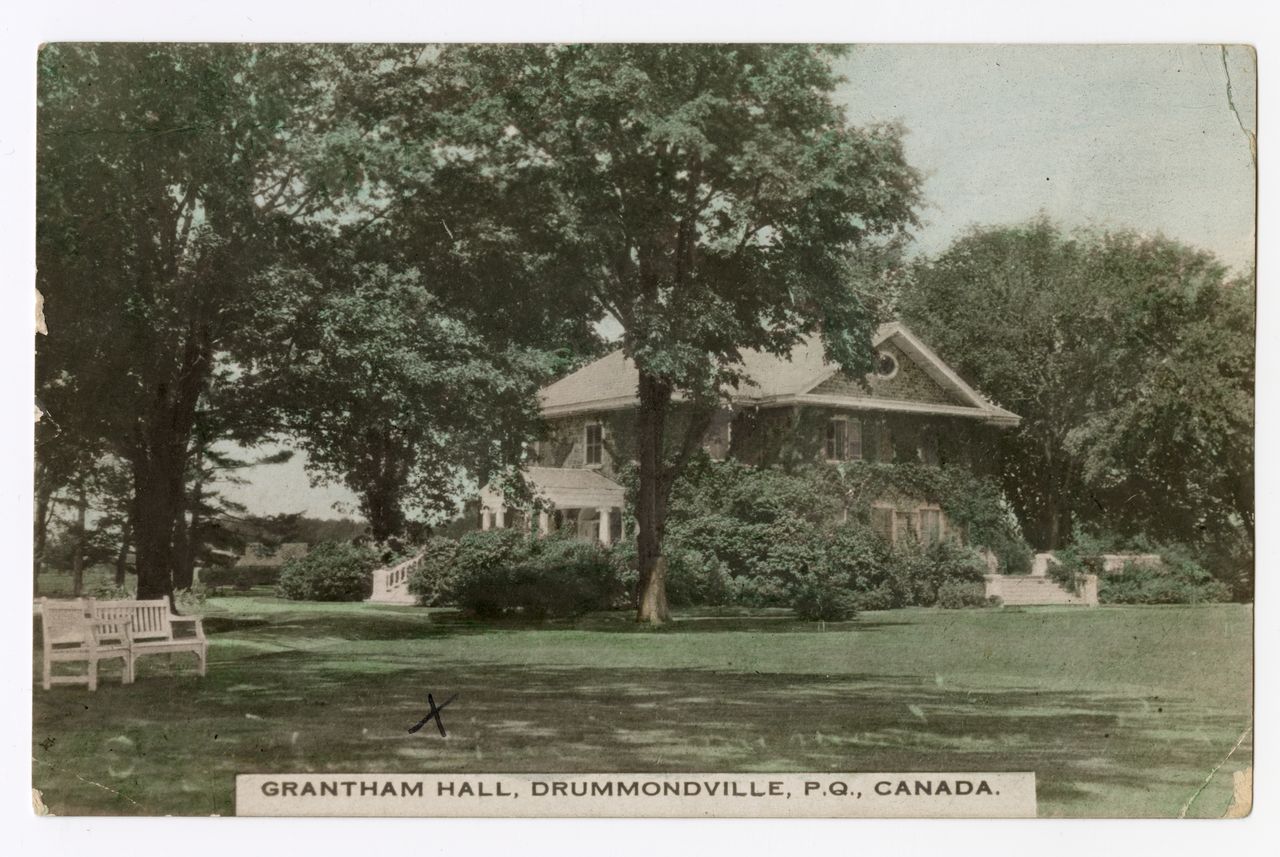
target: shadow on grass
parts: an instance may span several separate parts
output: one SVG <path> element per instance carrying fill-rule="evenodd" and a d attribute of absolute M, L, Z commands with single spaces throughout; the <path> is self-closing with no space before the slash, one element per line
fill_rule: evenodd
<path fill-rule="evenodd" d="M 35 779 L 55 813 L 191 814 L 229 813 L 235 773 L 274 772 L 1018 771 L 1036 771 L 1041 803 L 1053 814 L 1111 814 L 1098 804 L 1101 790 L 1169 788 L 1170 793 L 1190 794 L 1238 727 L 1233 718 L 1169 700 L 1015 689 L 975 692 L 909 676 L 850 674 L 826 676 L 689 669 L 603 669 L 587 666 L 491 665 L 450 661 L 408 663 L 402 658 L 278 652 L 224 665 L 204 680 L 157 664 L 128 688 L 106 682 L 95 695 L 76 690 L 36 694 Z M 443 717 L 450 735 L 443 740 L 432 729 L 411 735 L 406 729 L 424 714 L 427 694 L 458 697 Z M 1172 815 L 1178 808 L 1160 805 L 1148 811 Z"/>

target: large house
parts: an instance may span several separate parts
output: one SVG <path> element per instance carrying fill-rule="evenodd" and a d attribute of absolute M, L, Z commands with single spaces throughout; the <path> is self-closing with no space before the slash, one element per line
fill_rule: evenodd
<path fill-rule="evenodd" d="M 894 323 L 881 326 L 874 337 L 875 371 L 862 382 L 825 361 L 821 343 L 815 336 L 798 345 L 786 360 L 760 351 L 742 354 L 747 381 L 738 386 L 715 417 L 702 442 L 712 458 L 734 458 L 756 465 L 793 464 L 805 460 L 832 463 L 859 459 L 884 462 L 909 460 L 929 464 L 958 463 L 980 470 L 990 467 L 989 442 L 995 431 L 1019 424 L 1019 417 L 982 397 L 904 326 Z M 536 461 L 524 475 L 548 508 L 537 514 L 536 526 L 541 533 L 566 528 L 608 544 L 624 536 L 624 489 L 616 480 L 619 464 L 633 459 L 632 426 L 637 400 L 637 370 L 621 351 L 614 351 L 546 387 L 541 393 L 541 412 L 551 430 L 536 447 Z M 893 542 L 907 535 L 928 540 L 943 538 L 949 525 L 941 509 L 917 498 L 885 496 L 871 510 L 872 524 Z M 524 510 L 506 508 L 501 493 L 487 489 L 481 495 L 482 528 L 532 527 L 535 523 Z"/>

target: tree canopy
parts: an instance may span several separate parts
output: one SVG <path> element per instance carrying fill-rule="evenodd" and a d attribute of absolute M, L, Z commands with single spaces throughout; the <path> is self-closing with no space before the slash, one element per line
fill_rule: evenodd
<path fill-rule="evenodd" d="M 904 160 L 901 129 L 889 124 L 853 129 L 832 100 L 834 50 L 807 46 L 607 45 L 539 45 L 444 48 L 439 56 L 436 96 L 469 106 L 448 124 L 454 158 L 484 164 L 503 189 L 502 207 L 523 213 L 522 238 L 534 258 L 553 257 L 566 276 L 558 293 L 567 310 L 616 321 L 621 328 L 621 347 L 639 369 L 638 449 L 639 617 L 647 622 L 666 619 L 661 544 L 671 486 L 698 442 L 723 384 L 740 376 L 744 348 L 786 354 L 803 336 L 820 331 L 829 358 L 859 375 L 870 370 L 876 299 L 852 262 L 860 247 L 899 235 L 913 222 L 920 177 Z M 668 431 L 668 414 L 678 392 L 686 415 L 702 406 L 706 418 L 683 418 L 681 431 Z"/>
<path fill-rule="evenodd" d="M 1210 254 L 1166 238 L 1123 231 L 1068 233 L 1044 218 L 1016 226 L 975 229 L 938 256 L 915 265 L 901 301 L 902 315 L 964 376 L 1024 419 L 1020 428 L 1002 438 L 1004 487 L 1031 542 L 1042 548 L 1062 547 L 1077 526 L 1160 539 L 1200 542 L 1253 532 L 1253 291 L 1251 279 L 1233 276 Z"/>

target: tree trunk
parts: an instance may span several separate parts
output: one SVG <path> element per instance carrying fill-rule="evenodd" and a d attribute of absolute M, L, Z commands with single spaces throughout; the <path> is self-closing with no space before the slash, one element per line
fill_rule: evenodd
<path fill-rule="evenodd" d="M 37 488 L 34 528 L 33 551 L 33 590 L 35 594 L 39 595 L 39 579 L 43 564 L 47 543 L 47 535 L 52 506 L 51 496 L 53 491 L 43 487 Z"/>
<path fill-rule="evenodd" d="M 665 589 L 666 564 L 661 552 L 667 512 L 666 493 L 663 489 L 663 440 L 667 413 L 671 398 L 671 388 L 646 372 L 639 375 L 639 411 L 637 415 L 637 451 L 639 459 L 639 475 L 636 506 L 639 577 L 637 585 L 637 622 L 659 625 L 670 619 Z"/>
<path fill-rule="evenodd" d="M 167 598 L 172 601 L 175 568 L 180 557 L 174 550 L 175 519 L 185 508 L 185 487 L 189 448 L 199 399 L 207 384 L 210 370 L 212 349 L 207 326 L 193 323 L 176 373 L 171 377 L 162 377 L 154 381 L 154 399 L 145 424 L 140 425 L 136 444 L 130 456 L 134 479 L 135 501 L 133 520 L 138 582 L 137 599 Z"/>
<path fill-rule="evenodd" d="M 87 509 L 88 505 L 86 491 L 82 477 L 77 493 L 76 501 L 77 511 L 77 520 L 75 534 L 75 551 L 72 558 L 72 589 L 73 597 L 78 598 L 83 595 L 84 571 L 84 560 L 87 547 L 86 526 Z"/>
<path fill-rule="evenodd" d="M 115 566 L 115 586 L 120 587 L 124 586 L 126 582 L 128 553 L 132 538 L 130 520 L 123 523 L 121 543 L 117 554 Z"/>
<path fill-rule="evenodd" d="M 184 491 L 183 502 L 179 504 L 174 520 L 174 534 L 173 547 L 174 565 L 172 577 L 174 591 L 189 589 L 193 583 L 194 571 L 195 532 L 198 521 L 193 509 L 190 526 L 187 520 L 187 505 Z"/>

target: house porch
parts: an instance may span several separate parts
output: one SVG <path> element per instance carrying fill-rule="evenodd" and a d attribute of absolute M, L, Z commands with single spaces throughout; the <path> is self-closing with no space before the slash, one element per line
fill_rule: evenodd
<path fill-rule="evenodd" d="M 481 493 L 481 526 L 483 530 L 498 529 L 519 529 L 544 535 L 569 529 L 579 538 L 610 545 L 626 537 L 624 516 L 625 492 L 622 486 L 593 469 L 529 467 L 524 474 L 535 497 L 542 501 L 538 507 L 512 508 L 501 494 L 486 487 Z"/>

